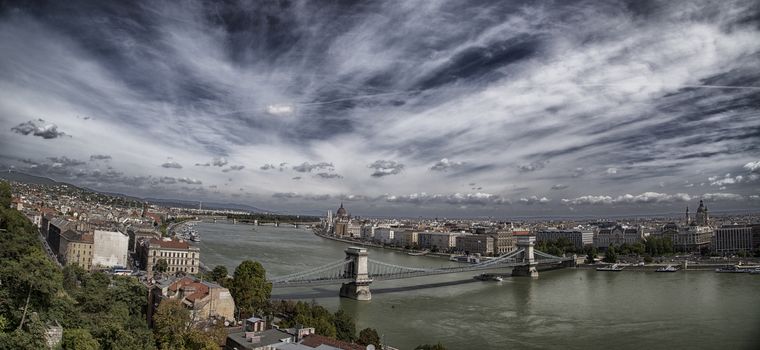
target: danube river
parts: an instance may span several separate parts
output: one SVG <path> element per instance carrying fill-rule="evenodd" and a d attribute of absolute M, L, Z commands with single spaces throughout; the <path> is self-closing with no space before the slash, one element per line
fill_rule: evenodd
<path fill-rule="evenodd" d="M 404 349 L 412 349 L 419 344 L 441 342 L 449 349 L 541 349 L 545 348 L 574 349 L 612 348 L 619 349 L 760 349 L 760 275 L 728 274 L 700 271 L 669 273 L 639 272 L 601 272 L 583 269 L 566 269 L 543 272 L 538 279 L 508 277 L 502 282 L 484 282 L 471 279 L 475 272 L 395 281 L 380 281 L 371 285 L 373 298 L 370 302 L 359 302 L 337 297 L 339 285 L 301 289 L 287 288 L 273 290 L 273 298 L 296 298 L 315 301 L 333 311 L 340 307 L 354 316 L 358 329 L 375 327 L 388 344 Z M 308 230 L 281 227 L 201 223 L 196 226 L 201 236 L 201 261 L 209 267 L 224 265 L 232 272 L 241 260 L 250 259 L 261 262 L 270 276 L 284 275 L 342 259 L 346 244 L 317 237 Z M 445 259 L 410 256 L 402 252 L 369 248 L 370 258 L 398 265 L 413 266 L 439 266 L 453 264 Z M 412 288 L 420 283 L 425 288 Z"/>

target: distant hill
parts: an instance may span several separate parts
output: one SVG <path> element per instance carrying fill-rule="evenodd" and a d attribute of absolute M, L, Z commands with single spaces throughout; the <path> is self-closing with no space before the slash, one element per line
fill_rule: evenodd
<path fill-rule="evenodd" d="M 252 212 L 264 213 L 270 211 L 247 205 L 235 203 L 202 202 L 202 209 L 219 209 L 240 210 Z M 195 201 L 174 199 L 150 198 L 143 198 L 144 201 L 154 204 L 171 207 L 192 208 L 198 209 L 199 205 L 199 201 Z"/>
<path fill-rule="evenodd" d="M 59 185 L 65 183 L 58 182 L 49 178 L 27 174 L 15 171 L 4 172 L 0 172 L 0 179 L 4 179 L 10 181 L 34 184 L 45 185 Z"/>
<path fill-rule="evenodd" d="M 199 201 L 158 198 L 141 198 L 120 193 L 100 191 L 88 188 L 84 188 L 68 183 L 61 182 L 45 177 L 32 175 L 15 171 L 0 173 L 0 179 L 31 184 L 46 185 L 66 185 L 109 196 L 126 198 L 127 199 L 142 202 L 147 202 L 158 205 L 170 207 L 191 208 L 198 208 Z M 259 213 L 274 213 L 274 212 L 249 205 L 234 203 L 203 202 L 203 209 L 232 210 L 238 210 Z"/>

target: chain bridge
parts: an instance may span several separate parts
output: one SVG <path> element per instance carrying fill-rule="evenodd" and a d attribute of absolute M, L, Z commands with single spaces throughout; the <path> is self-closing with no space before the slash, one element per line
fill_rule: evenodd
<path fill-rule="evenodd" d="M 492 269 L 507 268 L 512 267 L 512 276 L 521 276 L 538 277 L 537 265 L 552 265 L 571 266 L 576 261 L 572 258 L 554 256 L 534 249 L 535 236 L 519 237 L 517 244 L 517 249 L 492 259 L 485 260 L 478 263 L 459 266 L 434 268 L 401 266 L 369 259 L 366 248 L 350 247 L 346 249 L 346 258 L 296 273 L 269 279 L 274 287 L 300 287 L 342 283 L 340 296 L 359 300 L 371 300 L 369 285 L 374 281 L 391 280 Z"/>

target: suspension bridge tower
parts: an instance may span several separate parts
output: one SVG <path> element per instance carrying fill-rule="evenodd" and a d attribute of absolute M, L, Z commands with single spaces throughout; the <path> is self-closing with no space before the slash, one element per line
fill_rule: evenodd
<path fill-rule="evenodd" d="M 523 262 L 527 264 L 525 265 L 513 267 L 512 276 L 520 276 L 538 278 L 538 272 L 536 268 L 537 263 L 535 259 L 534 248 L 536 237 L 531 235 L 532 236 L 522 236 L 518 237 L 517 246 L 518 249 L 523 249 Z"/>
<path fill-rule="evenodd" d="M 353 279 L 352 281 L 342 284 L 340 291 L 340 297 L 344 297 L 362 301 L 367 301 L 371 299 L 371 294 L 369 286 L 372 281 L 369 277 L 368 272 L 368 253 L 366 248 L 350 247 L 345 250 L 347 260 L 351 261 L 345 265 L 344 277 Z"/>

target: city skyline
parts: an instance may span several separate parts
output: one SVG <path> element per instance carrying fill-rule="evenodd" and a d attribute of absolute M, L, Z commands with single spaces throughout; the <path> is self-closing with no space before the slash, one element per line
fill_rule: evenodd
<path fill-rule="evenodd" d="M 714 211 L 760 207 L 760 73 L 759 8 L 750 1 L 691 4 L 644 2 L 510 4 L 495 1 L 464 5 L 453 1 L 412 3 L 378 2 L 362 5 L 310 4 L 234 6 L 191 1 L 180 4 L 146 2 L 130 4 L 54 3 L 42 5 L 4 5 L 0 10 L 0 85 L 5 96 L 0 100 L 0 166 L 98 190 L 145 197 L 240 203 L 275 211 L 319 213 L 343 200 L 356 213 L 415 216 L 606 215 L 681 211 L 703 198 Z"/>

